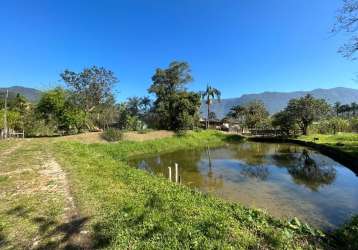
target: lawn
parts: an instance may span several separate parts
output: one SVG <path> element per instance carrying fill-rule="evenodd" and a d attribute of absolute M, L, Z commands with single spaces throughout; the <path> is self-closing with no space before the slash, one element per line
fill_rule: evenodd
<path fill-rule="evenodd" d="M 301 136 L 297 139 L 310 142 L 314 142 L 320 144 L 326 145 L 345 152 L 355 157 L 358 157 L 358 134 L 356 133 L 339 133 L 335 135 L 311 134 L 313 135 L 303 136 Z M 316 139 L 314 138 L 318 138 L 318 140 Z"/>

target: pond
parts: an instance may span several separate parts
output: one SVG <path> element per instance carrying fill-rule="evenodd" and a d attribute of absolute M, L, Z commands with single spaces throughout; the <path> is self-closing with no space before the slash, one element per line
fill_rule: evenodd
<path fill-rule="evenodd" d="M 324 230 L 331 230 L 345 222 L 354 214 L 358 214 L 358 177 L 349 169 L 328 157 L 308 148 L 291 144 L 243 142 L 213 148 L 182 150 L 176 152 L 145 156 L 130 160 L 129 164 L 158 175 L 168 176 L 168 166 L 172 166 L 174 176 L 174 164 L 178 162 L 180 179 L 183 184 L 215 195 L 230 201 L 236 201 L 251 207 L 263 209 L 275 217 L 288 218 L 296 217 L 308 223 Z"/>

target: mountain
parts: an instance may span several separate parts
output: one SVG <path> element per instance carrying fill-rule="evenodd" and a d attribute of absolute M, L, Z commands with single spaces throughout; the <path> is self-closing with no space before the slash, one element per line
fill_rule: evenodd
<path fill-rule="evenodd" d="M 9 92 L 9 98 L 15 97 L 18 93 L 26 97 L 28 101 L 33 102 L 37 102 L 40 98 L 42 94 L 42 92 L 38 90 L 33 88 L 29 88 L 20 86 L 11 86 L 13 87 L 4 88 L 0 88 L 0 96 L 3 96 L 3 93 L 5 93 L 7 89 Z"/>
<path fill-rule="evenodd" d="M 317 98 L 321 98 L 325 99 L 328 103 L 332 104 L 336 102 L 340 102 L 343 104 L 347 104 L 353 102 L 358 102 L 358 89 L 347 88 L 341 87 L 326 89 L 317 89 L 310 91 L 282 92 L 265 92 L 257 94 L 245 94 L 238 98 L 223 99 L 218 104 L 216 100 L 211 107 L 211 110 L 216 113 L 217 117 L 221 119 L 228 113 L 233 106 L 238 105 L 243 105 L 251 101 L 256 100 L 261 100 L 265 105 L 268 110 L 271 114 L 275 113 L 285 108 L 289 100 L 293 98 L 298 98 L 303 96 L 307 94 L 310 94 Z M 206 104 L 203 103 L 200 110 L 203 117 L 206 117 Z"/>

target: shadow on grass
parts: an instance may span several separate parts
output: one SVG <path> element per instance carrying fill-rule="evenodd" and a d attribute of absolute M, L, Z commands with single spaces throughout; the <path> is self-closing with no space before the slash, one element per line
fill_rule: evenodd
<path fill-rule="evenodd" d="M 38 227 L 38 234 L 36 238 L 32 244 L 31 249 L 91 249 L 91 240 L 89 236 L 82 233 L 82 230 L 89 219 L 89 217 L 82 217 L 74 216 L 64 223 L 60 223 L 57 221 L 45 216 L 37 216 L 32 218 L 31 215 L 30 210 L 23 206 L 17 206 L 7 211 L 7 214 L 13 216 L 29 220 L 33 223 Z M 1 227 L 0 229 L 0 247 L 3 242 L 6 244 L 5 240 L 5 236 L 1 234 Z"/>

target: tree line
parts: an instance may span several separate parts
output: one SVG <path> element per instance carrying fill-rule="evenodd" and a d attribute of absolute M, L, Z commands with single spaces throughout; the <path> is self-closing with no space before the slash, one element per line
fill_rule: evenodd
<path fill-rule="evenodd" d="M 210 128 L 210 121 L 217 120 L 215 114 L 210 108 L 215 99 L 220 103 L 221 91 L 207 84 L 205 91 L 195 92 L 187 90 L 188 85 L 193 79 L 189 64 L 185 62 L 174 61 L 166 68 L 157 68 L 152 77 L 152 81 L 148 89 L 148 94 L 154 96 L 153 100 L 148 96 L 139 97 L 134 96 L 121 103 L 116 103 L 114 96 L 114 88 L 119 82 L 113 71 L 101 67 L 93 66 L 80 72 L 66 70 L 59 75 L 64 83 L 64 87 L 57 87 L 44 92 L 38 103 L 32 104 L 19 94 L 9 100 L 7 114 L 8 127 L 14 130 L 24 130 L 27 136 L 45 136 L 59 134 L 73 134 L 85 131 L 97 131 L 112 128 L 123 130 L 143 130 L 148 128 L 172 130 L 176 131 L 193 129 L 201 126 L 199 109 L 202 104 L 207 105 L 205 124 L 205 128 Z M 283 110 L 270 116 L 264 104 L 260 101 L 253 101 L 246 104 L 234 106 L 222 121 L 238 125 L 240 129 L 257 130 L 279 130 L 286 135 L 290 135 L 299 133 L 306 134 L 311 130 L 323 133 L 328 132 L 335 133 L 341 131 L 357 131 L 358 121 L 358 105 L 354 102 L 350 104 L 341 104 L 337 102 L 331 106 L 323 99 L 317 99 L 310 95 L 299 98 L 291 99 Z M 0 129 L 3 128 L 4 101 L 0 105 Z"/>
<path fill-rule="evenodd" d="M 24 96 L 18 95 L 9 102 L 7 113 L 8 127 L 14 130 L 24 130 L 27 136 L 32 136 L 62 134 L 72 134 L 84 131 L 93 131 L 113 127 L 123 130 L 139 130 L 147 128 L 178 130 L 194 129 L 199 123 L 199 112 L 202 94 L 187 90 L 187 86 L 193 79 L 189 64 L 185 62 L 174 61 L 166 68 L 158 68 L 152 77 L 152 81 L 147 93 L 155 97 L 152 101 L 148 96 L 140 97 L 132 97 L 121 103 L 116 103 L 114 96 L 114 88 L 119 82 L 113 71 L 101 67 L 93 66 L 78 72 L 66 70 L 60 75 L 65 87 L 57 87 L 43 93 L 39 102 L 35 104 L 28 102 Z M 0 112 L 4 113 L 4 104 L 0 102 Z M 3 121 L 0 119 L 0 129 L 3 129 Z"/>
<path fill-rule="evenodd" d="M 261 130 L 277 130 L 286 135 L 291 135 L 300 134 L 307 135 L 310 130 L 317 133 L 330 133 L 334 134 L 338 132 L 348 131 L 347 132 L 358 131 L 358 119 L 357 104 L 354 102 L 349 105 L 347 104 L 342 105 L 338 102 L 331 106 L 323 99 L 315 98 L 309 94 L 300 98 L 291 99 L 283 110 L 270 116 L 264 104 L 259 100 L 250 102 L 245 105 L 239 105 L 232 107 L 230 111 L 223 120 L 234 122 L 239 125 L 241 129 L 246 128 L 250 130 L 256 129 Z"/>

